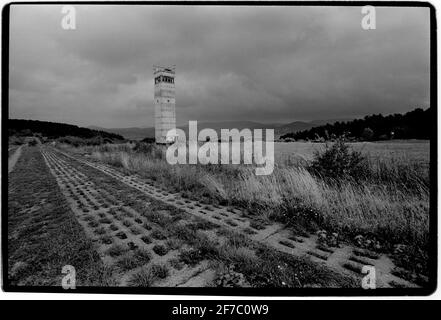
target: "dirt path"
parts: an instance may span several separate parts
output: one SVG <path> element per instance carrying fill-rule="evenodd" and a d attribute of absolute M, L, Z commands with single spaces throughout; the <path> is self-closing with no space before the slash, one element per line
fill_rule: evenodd
<path fill-rule="evenodd" d="M 11 155 L 8 159 L 8 174 L 11 173 L 15 166 L 15 165 L 19 158 L 21 154 L 23 146 L 19 146 L 15 151 L 13 155 Z"/>
<path fill-rule="evenodd" d="M 265 225 L 257 224 L 246 213 L 239 209 L 229 207 L 208 205 L 182 197 L 176 193 L 171 193 L 154 185 L 152 181 L 144 179 L 137 175 L 126 175 L 106 165 L 73 156 L 55 149 L 43 152 L 51 167 L 62 164 L 66 169 L 66 163 L 61 159 L 62 155 L 97 170 L 122 183 L 143 193 L 148 196 L 165 204 L 173 206 L 195 217 L 199 218 L 226 229 L 245 235 L 252 241 L 270 247 L 287 254 L 299 257 L 306 256 L 316 263 L 323 265 L 339 273 L 358 277 L 360 282 L 363 276 L 362 271 L 363 266 L 374 266 L 376 271 L 377 287 L 415 287 L 417 286 L 393 274 L 396 265 L 385 255 L 381 255 L 347 245 L 341 245 L 337 248 L 323 245 L 318 243 L 316 235 L 302 235 L 294 234 L 279 224 Z M 87 181 L 87 176 L 70 168 L 64 173 L 79 180 L 69 185 L 66 178 L 60 180 L 60 185 L 63 189 L 65 185 L 71 193 L 78 187 L 75 183 L 82 181 L 89 190 L 84 192 L 86 197 L 98 192 Z M 115 223 L 118 229 L 122 229 L 126 233 L 131 232 L 120 223 Z M 200 269 L 192 271 L 194 275 L 204 271 Z M 97 199 L 91 199 L 90 204 L 96 203 Z M 87 222 L 83 222 L 84 228 L 88 228 Z M 142 239 L 138 241 L 135 245 L 141 245 Z M 98 209 L 96 213 L 102 213 Z M 103 192 L 101 196 L 106 196 Z"/>

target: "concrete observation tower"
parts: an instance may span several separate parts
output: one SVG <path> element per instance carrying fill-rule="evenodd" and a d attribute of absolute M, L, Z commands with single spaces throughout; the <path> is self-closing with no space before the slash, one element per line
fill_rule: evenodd
<path fill-rule="evenodd" d="M 176 129 L 175 100 L 175 66 L 170 67 L 154 66 L 154 92 L 155 114 L 155 140 L 157 144 L 166 144 L 173 143 L 177 137 L 175 136 L 167 138 L 167 134 L 169 130 Z"/>

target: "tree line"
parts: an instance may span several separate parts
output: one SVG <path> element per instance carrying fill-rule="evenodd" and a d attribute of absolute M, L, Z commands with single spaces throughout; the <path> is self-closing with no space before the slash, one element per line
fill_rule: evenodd
<path fill-rule="evenodd" d="M 308 130 L 290 133 L 281 136 L 281 140 L 301 140 L 326 141 L 343 138 L 350 141 L 367 141 L 397 139 L 429 139 L 432 125 L 432 120 L 434 115 L 431 108 L 425 110 L 418 108 L 404 114 L 395 114 L 384 116 L 381 114 L 377 114 L 366 116 L 362 119 L 358 119 L 346 122 L 338 122 L 312 128 Z"/>
<path fill-rule="evenodd" d="M 9 136 L 25 136 L 40 135 L 52 139 L 56 139 L 62 137 L 76 137 L 86 139 L 90 139 L 99 137 L 103 139 L 114 140 L 124 140 L 124 138 L 120 135 L 103 131 L 94 130 L 86 128 L 68 124 L 34 120 L 12 119 L 8 119 L 7 124 Z"/>

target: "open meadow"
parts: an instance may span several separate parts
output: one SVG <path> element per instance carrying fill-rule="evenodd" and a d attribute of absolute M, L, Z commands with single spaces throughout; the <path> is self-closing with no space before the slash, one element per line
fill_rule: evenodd
<path fill-rule="evenodd" d="M 413 162 L 428 166 L 430 161 L 430 146 L 428 140 L 395 140 L 393 141 L 365 142 L 358 142 L 348 143 L 352 148 L 365 154 L 372 160 L 383 159 L 394 161 L 406 161 Z M 325 147 L 326 143 L 302 142 L 275 142 L 275 153 L 276 161 L 280 163 L 296 157 L 307 160 L 312 160 L 315 152 L 323 151 Z"/>

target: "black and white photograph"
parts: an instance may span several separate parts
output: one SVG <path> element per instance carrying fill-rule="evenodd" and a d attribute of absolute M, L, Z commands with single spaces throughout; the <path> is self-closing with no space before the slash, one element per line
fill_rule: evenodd
<path fill-rule="evenodd" d="M 3 8 L 2 70 L 2 285 L 4 291 L 198 294 L 203 295 L 364 295 L 427 295 L 436 288 L 436 141 L 437 125 L 434 8 L 428 3 L 320 3 L 191 3 L 36 3 L 11 3 Z"/>

